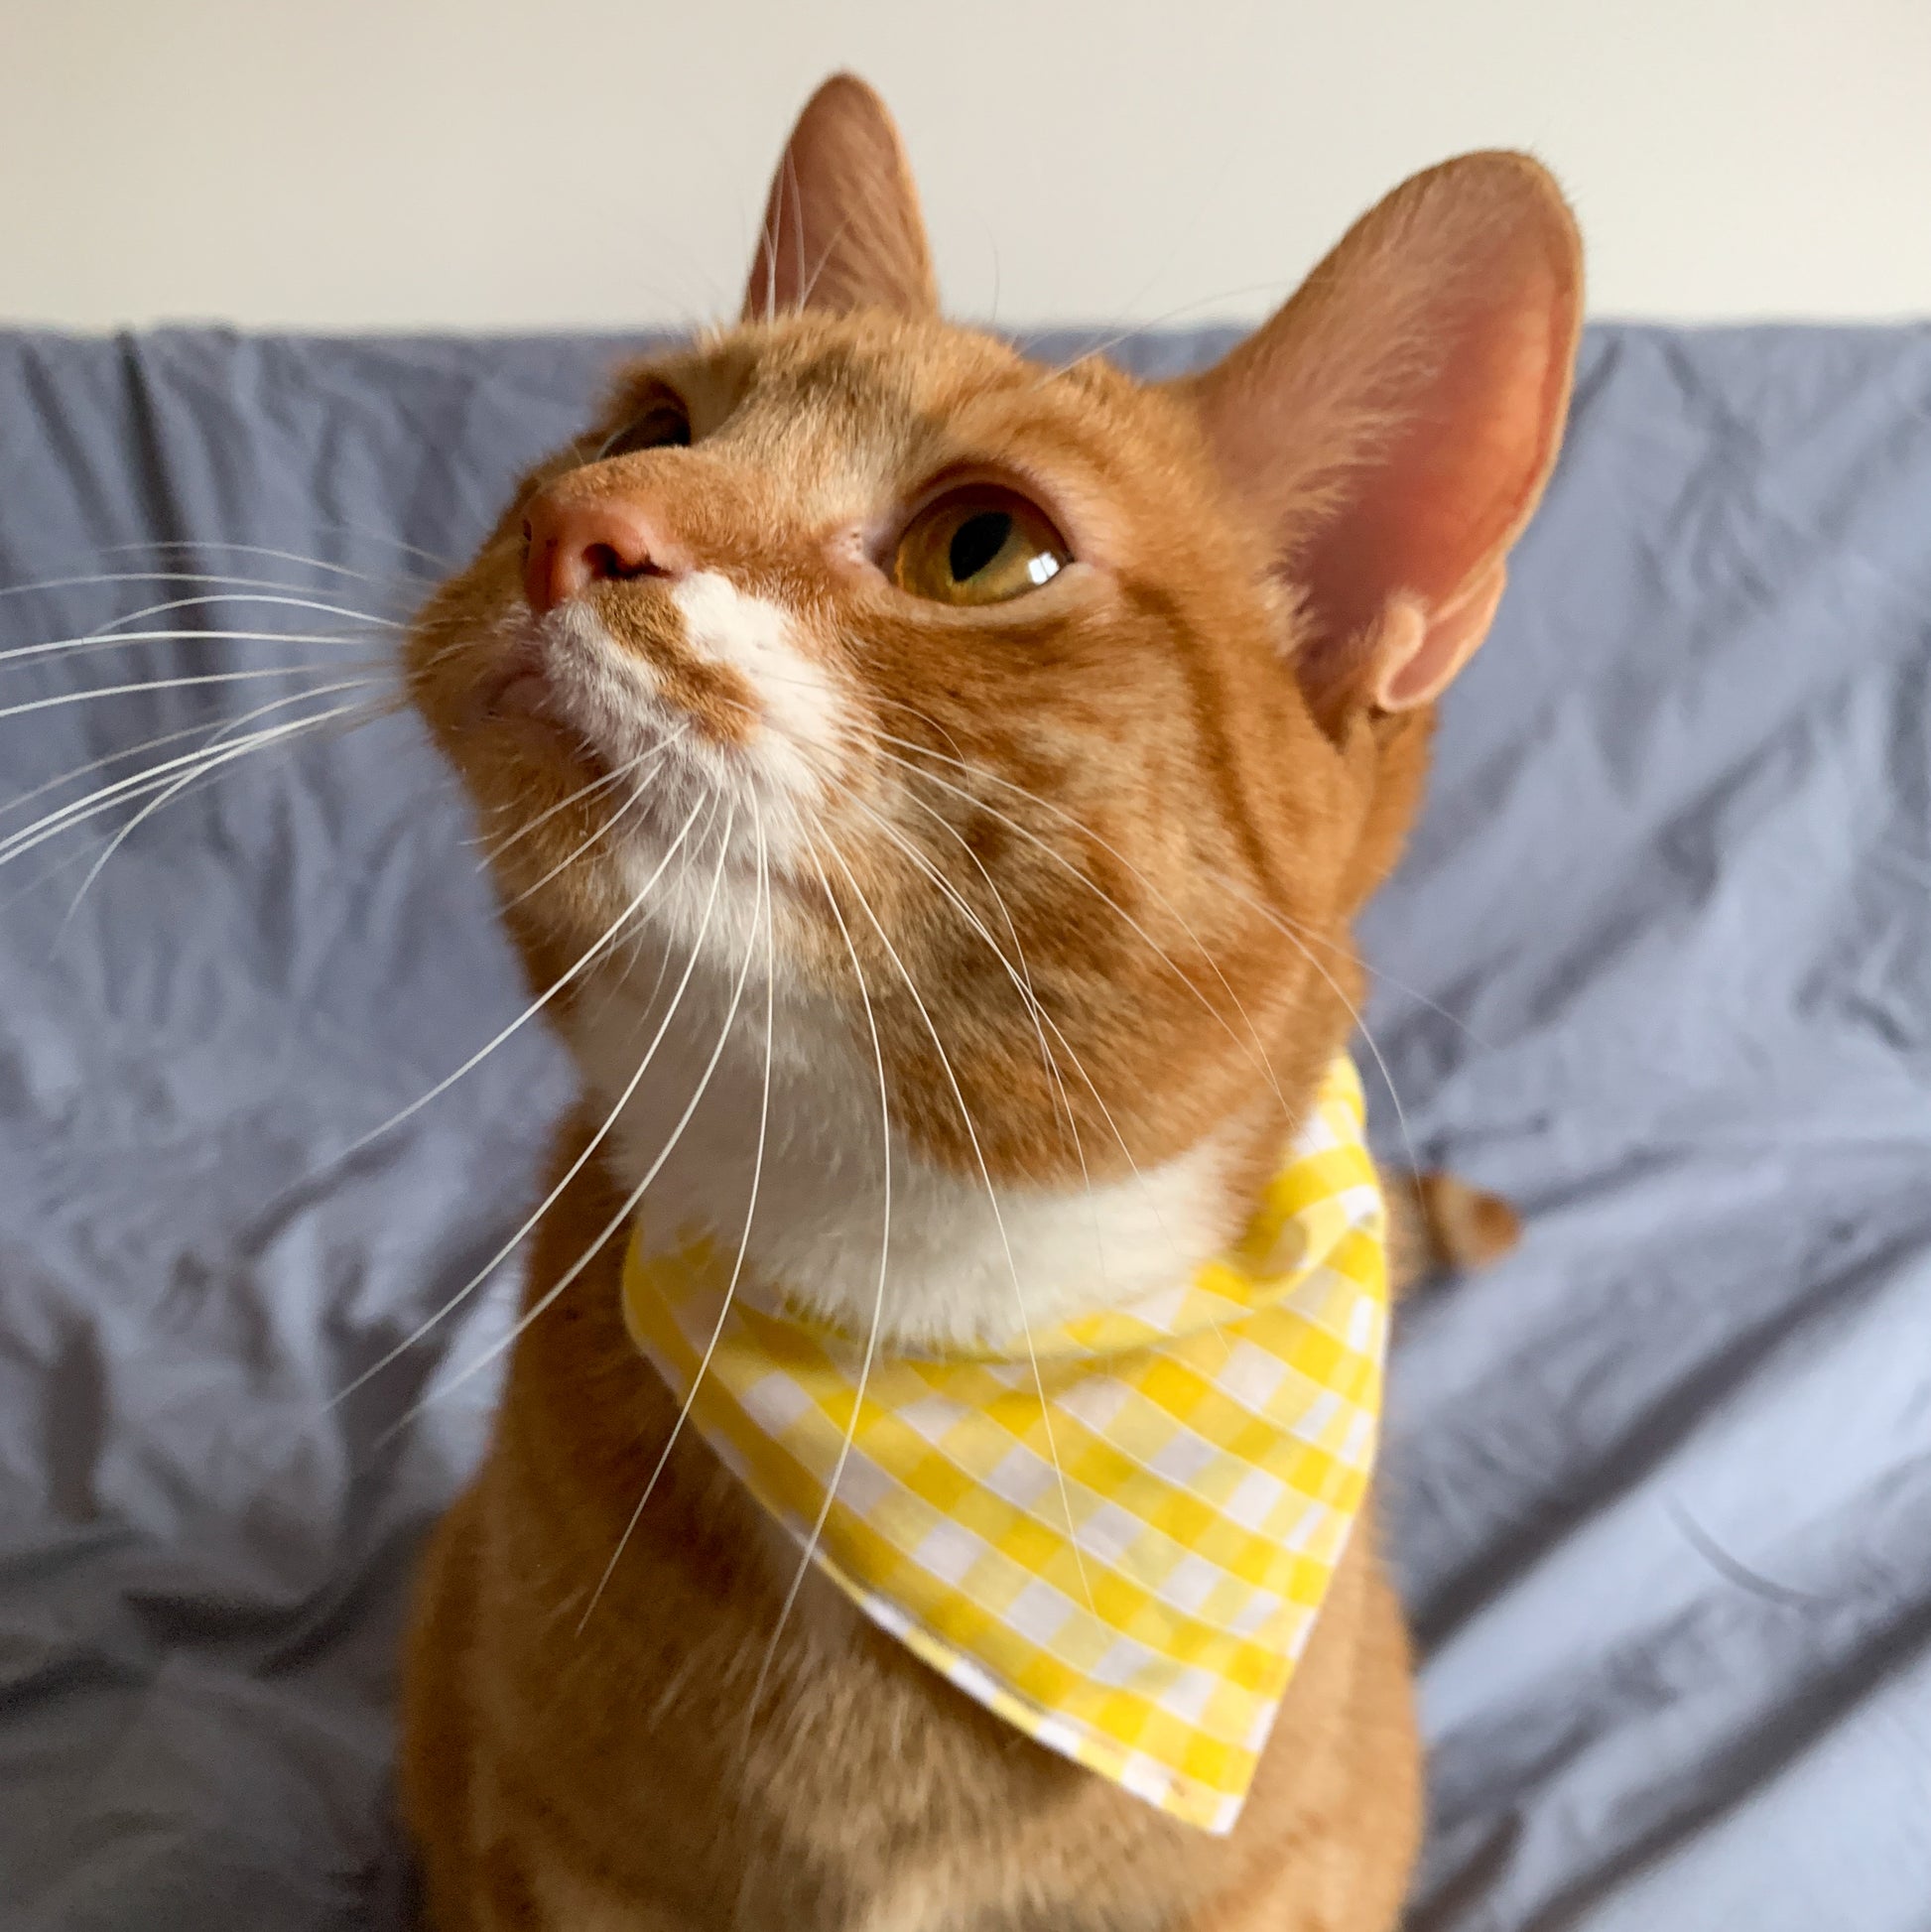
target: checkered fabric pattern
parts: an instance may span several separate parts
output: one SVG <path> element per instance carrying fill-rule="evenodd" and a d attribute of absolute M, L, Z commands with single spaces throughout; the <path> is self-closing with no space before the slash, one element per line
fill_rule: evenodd
<path fill-rule="evenodd" d="M 1232 1829 L 1281 1700 L 1367 1492 L 1377 1434 L 1387 1323 L 1383 1202 L 1362 1137 L 1362 1097 L 1353 1065 L 1339 1060 L 1238 1244 L 1172 1290 L 1039 1334 L 1029 1353 L 877 1354 L 859 1393 L 863 1349 L 820 1326 L 724 1298 L 730 1260 L 707 1243 L 651 1254 L 638 1230 L 625 1263 L 625 1313 L 632 1337 L 681 1401 L 690 1397 L 707 1350 L 716 1343 L 691 1406 L 691 1422 L 759 1500 L 804 1543 L 825 1513 L 813 1559 L 863 1611 L 967 1694 L 1033 1738 L 1178 1817 L 1217 1834 Z"/>

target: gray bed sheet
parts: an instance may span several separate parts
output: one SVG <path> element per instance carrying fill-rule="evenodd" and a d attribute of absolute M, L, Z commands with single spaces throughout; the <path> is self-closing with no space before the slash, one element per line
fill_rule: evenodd
<path fill-rule="evenodd" d="M 1402 1317 L 1386 1482 L 1387 1530 L 1424 1650 L 1433 1828 L 1411 1921 L 1418 1932 L 1928 1932 L 1931 1902 L 1931 331 L 1601 327 L 1588 336 L 1569 446 L 1486 649 L 1446 705 L 1433 797 L 1409 860 L 1369 921 L 1381 1151 L 1454 1164 L 1523 1206 L 1527 1242 L 1491 1274 L 1433 1286 Z M 491 1375 L 421 1405 L 504 1331 L 513 1268 L 370 1383 L 341 1394 L 482 1265 L 532 1203 L 533 1164 L 571 1085 L 558 1050 L 532 1025 L 382 1139 L 355 1143 L 473 1055 L 521 1006 L 462 806 L 411 717 L 250 752 L 135 823 L 139 792 L 0 867 L 0 1926 L 41 1932 L 397 1926 L 403 1909 L 387 1783 L 396 1643 L 414 1554 L 478 1446 Z M 191 330 L 107 341 L 0 334 L 0 651 L 118 631 L 170 634 L 0 659 L 0 798 L 170 733 L 257 730 L 371 694 L 294 695 L 388 672 L 393 621 L 482 531 L 518 467 L 572 432 L 620 344 L 585 340 L 300 340 Z M 0 834 L 197 741 L 186 734 L 6 809 Z M 1116 352 L 1148 369 L 1197 360 L 1212 338 L 1155 335 Z M 234 626 L 311 640 L 230 642 L 195 634 Z"/>

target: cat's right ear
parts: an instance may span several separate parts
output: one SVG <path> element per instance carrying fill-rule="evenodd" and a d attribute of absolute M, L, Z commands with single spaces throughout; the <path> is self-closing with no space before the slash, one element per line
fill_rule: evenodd
<path fill-rule="evenodd" d="M 742 309 L 745 322 L 806 310 L 841 314 L 869 308 L 923 316 L 938 311 L 937 289 L 915 188 L 895 124 L 876 92 L 853 74 L 839 73 L 824 82 L 801 113 L 776 170 Z"/>

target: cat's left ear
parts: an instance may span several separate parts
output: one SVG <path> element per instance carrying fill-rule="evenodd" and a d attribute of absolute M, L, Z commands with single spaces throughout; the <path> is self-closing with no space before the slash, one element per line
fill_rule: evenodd
<path fill-rule="evenodd" d="M 1297 669 L 1318 710 L 1331 713 L 1360 704 L 1389 712 L 1425 706 L 1439 695 L 1486 634 L 1504 586 L 1506 554 L 1528 521 L 1557 458 L 1583 313 L 1581 244 L 1571 213 L 1550 175 L 1527 155 L 1483 152 L 1415 176 L 1361 219 L 1281 311 L 1216 367 L 1176 386 L 1193 401 L 1221 471 L 1279 545 L 1278 575 L 1294 588 L 1301 619 Z"/>
<path fill-rule="evenodd" d="M 776 170 L 742 309 L 747 322 L 802 309 L 839 314 L 865 309 L 882 309 L 908 315 L 936 314 L 938 295 L 917 194 L 895 124 L 876 92 L 852 74 L 840 73 L 824 82 L 802 111 Z"/>

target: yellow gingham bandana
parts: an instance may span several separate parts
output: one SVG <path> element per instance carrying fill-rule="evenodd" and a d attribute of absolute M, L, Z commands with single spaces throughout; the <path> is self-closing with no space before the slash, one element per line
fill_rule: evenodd
<path fill-rule="evenodd" d="M 1034 1362 L 1026 1352 L 875 1355 L 852 1428 L 863 1349 L 819 1325 L 723 1299 L 730 1271 L 708 1241 L 650 1255 L 638 1230 L 626 1258 L 623 1302 L 631 1337 L 683 1402 L 715 1334 L 690 1421 L 762 1504 L 804 1544 L 852 1433 L 813 1560 L 862 1610 L 965 1692 L 1033 1738 L 1180 1818 L 1219 1834 L 1232 1829 L 1277 1709 L 1366 1495 L 1377 1436 L 1387 1316 L 1383 1203 L 1362 1135 L 1362 1095 L 1352 1063 L 1340 1059 L 1236 1247 L 1198 1269 L 1191 1283 L 1036 1335 Z"/>

